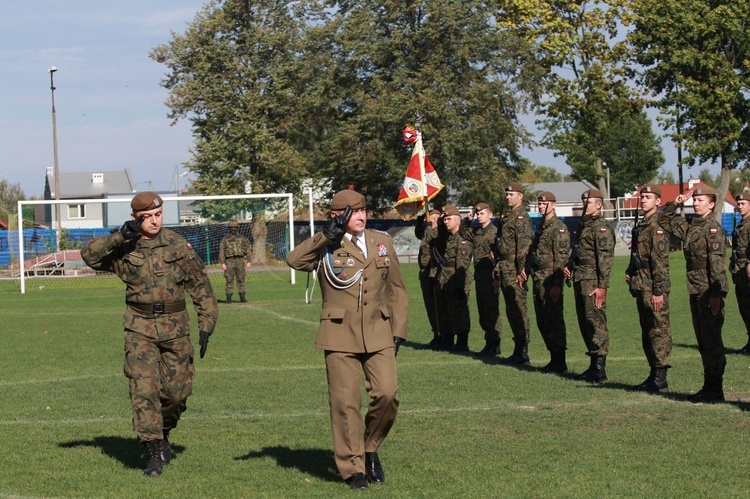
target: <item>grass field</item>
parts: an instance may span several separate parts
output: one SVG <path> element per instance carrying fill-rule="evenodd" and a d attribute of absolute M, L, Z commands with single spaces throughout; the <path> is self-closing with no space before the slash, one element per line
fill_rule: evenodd
<path fill-rule="evenodd" d="M 177 456 L 159 479 L 144 477 L 142 451 L 132 431 L 126 378 L 122 375 L 124 286 L 101 282 L 79 290 L 30 287 L 24 296 L 13 282 L 0 283 L 3 322 L 0 353 L 0 438 L 0 497 L 248 497 L 351 496 L 334 468 L 322 353 L 311 348 L 320 310 L 319 289 L 310 305 L 304 305 L 304 275 L 291 287 L 288 273 L 267 274 L 252 283 L 248 304 L 221 305 L 219 322 L 205 359 L 197 359 L 195 389 L 181 423 L 171 437 Z M 748 497 L 750 489 L 750 357 L 733 353 L 747 342 L 733 295 L 728 299 L 724 338 L 729 353 L 724 387 L 728 403 L 696 406 L 684 400 L 702 384 L 702 370 L 689 315 L 682 254 L 672 255 L 672 324 L 675 344 L 667 394 L 653 395 L 631 392 L 627 387 L 641 382 L 649 372 L 642 352 L 635 305 L 624 284 L 625 258 L 616 258 L 614 284 L 607 299 L 611 341 L 607 384 L 595 387 L 566 376 L 543 375 L 535 371 L 549 360 L 538 330 L 532 325 L 531 367 L 517 368 L 421 348 L 432 338 L 420 300 L 416 266 L 404 266 L 410 294 L 409 340 L 398 356 L 401 409 L 395 427 L 379 452 L 387 474 L 386 484 L 372 487 L 364 494 L 387 497 L 590 497 L 613 496 L 688 497 Z M 574 316 L 573 295 L 566 289 L 566 320 L 568 327 L 568 364 L 572 372 L 583 372 L 588 362 Z M 474 352 L 484 345 L 472 301 L 471 347 Z M 223 285 L 218 275 L 214 287 L 223 297 Z M 511 341 L 505 342 L 503 355 L 511 354 Z"/>

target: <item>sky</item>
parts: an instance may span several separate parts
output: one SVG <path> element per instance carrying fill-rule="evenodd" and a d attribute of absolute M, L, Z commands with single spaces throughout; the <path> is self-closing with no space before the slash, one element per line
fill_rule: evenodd
<path fill-rule="evenodd" d="M 59 172 L 93 172 L 130 170 L 137 190 L 171 190 L 175 188 L 175 171 L 179 188 L 184 188 L 192 175 L 182 165 L 190 159 L 191 133 L 189 121 L 181 121 L 172 126 L 165 103 L 169 93 L 160 84 L 168 68 L 150 59 L 148 54 L 156 46 L 170 42 L 173 32 L 183 33 L 205 2 L 197 0 L 130 0 L 126 2 L 108 2 L 100 0 L 33 0 L 29 2 L 6 2 L 0 22 L 0 178 L 20 186 L 26 197 L 43 195 L 46 168 L 53 166 L 52 100 L 49 67 L 57 67 L 54 77 Z M 533 163 L 554 167 L 563 174 L 571 173 L 563 158 L 555 158 L 550 150 L 535 148 L 524 153 Z M 676 176 L 676 152 L 670 142 L 664 141 L 667 169 Z M 533 129 L 534 117 L 525 117 L 523 123 Z M 690 171 L 697 175 L 701 168 L 695 167 Z M 718 166 L 711 166 L 712 173 L 718 173 Z"/>

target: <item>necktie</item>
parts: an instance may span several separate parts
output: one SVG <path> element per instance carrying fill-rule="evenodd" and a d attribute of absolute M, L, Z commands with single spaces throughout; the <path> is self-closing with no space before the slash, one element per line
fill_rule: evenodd
<path fill-rule="evenodd" d="M 352 235 L 351 238 L 351 242 L 358 248 L 360 252 L 364 254 L 364 252 L 362 248 L 356 235 Z"/>

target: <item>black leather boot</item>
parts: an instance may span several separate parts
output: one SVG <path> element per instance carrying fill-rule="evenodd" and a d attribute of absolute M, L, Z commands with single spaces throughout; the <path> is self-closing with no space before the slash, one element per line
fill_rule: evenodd
<path fill-rule="evenodd" d="M 586 371 L 577 377 L 575 378 L 578 380 L 594 383 L 602 383 L 607 380 L 606 369 L 606 356 L 592 356 L 591 367 Z"/>
<path fill-rule="evenodd" d="M 163 469 L 161 456 L 162 440 L 152 440 L 144 443 L 146 453 L 147 463 L 144 469 L 144 475 L 152 477 L 161 475 Z"/>
<path fill-rule="evenodd" d="M 582 373 L 575 376 L 574 376 L 573 380 L 586 380 L 592 373 L 595 370 L 596 356 L 591 355 L 593 356 L 590 356 L 590 364 L 588 368 Z"/>
<path fill-rule="evenodd" d="M 641 391 L 652 391 L 647 389 L 649 387 L 653 384 L 653 381 L 655 376 L 655 372 L 656 368 L 652 366 L 650 369 L 650 373 L 644 381 L 638 385 L 634 386 L 634 390 Z"/>
<path fill-rule="evenodd" d="M 509 364 L 518 365 L 524 365 L 529 363 L 530 361 L 528 354 L 528 346 L 516 344 L 512 355 L 505 359 L 505 363 Z"/>
<path fill-rule="evenodd" d="M 171 463 L 172 453 L 168 438 L 169 436 L 169 431 L 163 431 L 163 439 L 161 442 L 161 446 L 160 455 L 162 463 L 165 465 Z"/>
<path fill-rule="evenodd" d="M 384 483 L 385 479 L 384 471 L 379 459 L 377 452 L 367 453 L 366 451 L 365 456 L 365 461 L 366 475 L 368 480 L 374 483 Z"/>
<path fill-rule="evenodd" d="M 496 356 L 500 354 L 500 341 L 487 341 L 483 349 L 475 354 L 479 357 L 492 357 Z"/>
<path fill-rule="evenodd" d="M 228 293 L 227 295 L 226 293 L 226 303 L 228 304 L 232 302 L 232 293 Z"/>
<path fill-rule="evenodd" d="M 433 339 L 424 347 L 426 348 L 434 350 L 439 350 L 441 345 L 441 337 L 440 333 L 436 332 L 433 332 Z"/>
<path fill-rule="evenodd" d="M 247 302 L 246 298 L 245 293 L 239 293 L 240 301 L 242 303 L 247 303 Z"/>
<path fill-rule="evenodd" d="M 469 352 L 468 339 L 468 335 L 462 335 L 457 336 L 456 344 L 449 350 L 453 353 L 464 353 Z"/>
<path fill-rule="evenodd" d="M 562 351 L 550 352 L 551 359 L 548 364 L 541 368 L 540 372 L 545 373 L 561 373 L 567 371 L 566 356 L 565 352 L 563 349 Z"/>
<path fill-rule="evenodd" d="M 723 390 L 723 379 L 710 376 L 704 375 L 704 387 L 696 393 L 688 397 L 688 401 L 695 403 L 711 403 L 724 402 L 725 400 Z"/>

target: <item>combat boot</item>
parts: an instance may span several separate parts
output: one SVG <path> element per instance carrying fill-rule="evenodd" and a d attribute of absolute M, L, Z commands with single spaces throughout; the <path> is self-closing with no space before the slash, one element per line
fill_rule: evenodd
<path fill-rule="evenodd" d="M 464 353 L 469 352 L 468 341 L 468 335 L 458 335 L 456 343 L 450 350 L 450 352 L 455 353 Z"/>
<path fill-rule="evenodd" d="M 725 400 L 723 390 L 723 381 L 721 377 L 717 378 L 712 376 L 704 376 L 704 385 L 701 390 L 694 394 L 689 396 L 688 400 L 693 403 L 711 403 L 724 402 Z"/>
<path fill-rule="evenodd" d="M 232 302 L 232 293 L 227 293 L 226 296 L 226 303 L 229 304 Z"/>
<path fill-rule="evenodd" d="M 588 368 L 582 373 L 574 376 L 573 379 L 576 380 L 584 380 L 590 376 L 595 369 L 596 357 L 592 355 L 591 357 L 590 355 L 590 364 Z"/>
<path fill-rule="evenodd" d="M 528 346 L 516 344 L 514 350 L 513 354 L 503 361 L 507 364 L 518 365 L 522 365 L 529 364 L 530 360 L 528 354 Z"/>
<path fill-rule="evenodd" d="M 243 293 L 239 293 L 240 301 L 242 303 L 247 303 L 246 297 L 245 295 L 247 294 Z"/>
<path fill-rule="evenodd" d="M 500 354 L 500 341 L 487 341 L 485 347 L 480 351 L 476 353 L 476 357 L 494 357 Z"/>
<path fill-rule="evenodd" d="M 439 350 L 441 345 L 441 342 L 440 333 L 436 332 L 433 332 L 433 339 L 424 347 L 426 348 L 434 350 Z"/>
<path fill-rule="evenodd" d="M 169 431 L 164 431 L 163 434 L 164 438 L 161 442 L 161 446 L 160 455 L 162 463 L 166 465 L 171 462 L 172 454 L 171 447 L 168 439 L 169 435 Z"/>
<path fill-rule="evenodd" d="M 652 366 L 650 369 L 650 373 L 646 379 L 640 384 L 633 387 L 634 390 L 639 391 L 652 391 L 647 389 L 647 387 L 651 386 L 654 380 L 656 368 Z"/>
<path fill-rule="evenodd" d="M 146 453 L 147 463 L 144 471 L 144 475 L 152 477 L 161 475 L 163 471 L 161 454 L 162 442 L 161 440 L 152 440 L 144 443 Z"/>
<path fill-rule="evenodd" d="M 562 351 L 550 352 L 551 359 L 548 364 L 541 368 L 540 372 L 545 373 L 562 373 L 567 370 L 566 357 L 565 351 L 563 349 Z"/>
<path fill-rule="evenodd" d="M 641 384 L 636 387 L 636 390 L 650 392 L 655 392 L 665 390 L 668 388 L 668 383 L 666 378 L 667 374 L 667 367 L 663 367 L 659 368 L 652 368 L 652 376 Z"/>
<path fill-rule="evenodd" d="M 592 383 L 602 383 L 607 380 L 606 369 L 606 356 L 592 356 L 591 366 L 588 370 L 575 378 L 575 379 Z"/>

